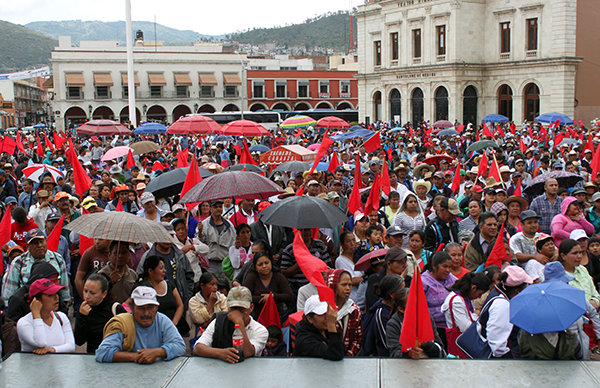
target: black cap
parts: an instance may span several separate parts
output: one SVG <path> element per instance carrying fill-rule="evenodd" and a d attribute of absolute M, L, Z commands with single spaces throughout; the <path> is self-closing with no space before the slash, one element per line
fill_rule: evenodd
<path fill-rule="evenodd" d="M 225 201 L 219 199 L 217 200 L 211 201 L 210 206 L 212 207 L 219 204 L 223 204 L 224 202 Z"/>

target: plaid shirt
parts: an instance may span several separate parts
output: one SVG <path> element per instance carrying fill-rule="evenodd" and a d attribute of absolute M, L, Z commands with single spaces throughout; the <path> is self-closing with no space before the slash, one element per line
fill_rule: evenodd
<path fill-rule="evenodd" d="M 313 238 L 309 251 L 312 255 L 324 261 L 330 268 L 334 267 L 329 256 L 326 245 L 321 241 Z M 293 243 L 287 246 L 282 252 L 281 265 L 282 270 L 289 268 L 296 264 L 296 260 L 293 251 Z M 303 272 L 299 269 L 294 275 L 287 279 L 295 293 L 301 286 L 308 284 L 308 281 Z"/>
<path fill-rule="evenodd" d="M 31 267 L 35 260 L 28 251 L 13 260 L 9 268 L 2 289 L 2 298 L 8 303 L 9 298 L 21 287 L 25 285 L 29 281 L 29 277 L 31 273 Z M 64 259 L 60 254 L 47 250 L 44 260 L 55 267 L 58 273 L 59 285 L 66 287 L 59 292 L 65 301 L 70 300 L 69 285 L 69 280 Z"/>
<path fill-rule="evenodd" d="M 551 224 L 552 220 L 556 215 L 561 213 L 561 206 L 563 199 L 557 195 L 553 205 L 551 204 L 545 192 L 544 194 L 537 197 L 532 201 L 529 210 L 534 211 L 537 215 L 542 217 L 539 221 L 539 225 L 542 232 L 551 235 Z"/>
<path fill-rule="evenodd" d="M 362 319 L 360 309 L 353 301 L 349 300 L 349 301 L 353 306 L 353 311 L 348 315 L 347 326 L 343 341 L 345 352 L 347 357 L 356 357 L 361 348 L 363 338 Z M 343 333 L 343 323 L 345 317 L 336 322 L 336 328 L 339 333 Z"/>
<path fill-rule="evenodd" d="M 343 195 L 347 195 L 348 191 L 350 190 L 350 186 L 346 181 L 342 179 L 341 184 L 341 192 Z M 331 188 L 333 180 L 327 184 L 327 186 L 328 190 L 332 190 Z"/>

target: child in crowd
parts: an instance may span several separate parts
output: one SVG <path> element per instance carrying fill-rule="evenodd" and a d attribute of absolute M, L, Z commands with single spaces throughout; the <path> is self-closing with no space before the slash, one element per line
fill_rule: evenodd
<path fill-rule="evenodd" d="M 282 339 L 282 332 L 276 325 L 272 325 L 267 327 L 268 333 L 268 338 L 263 354 L 264 357 L 287 357 L 287 347 L 286 343 Z"/>
<path fill-rule="evenodd" d="M 384 245 L 382 244 L 383 232 L 383 226 L 379 225 L 368 227 L 365 233 L 366 237 L 366 240 L 361 242 L 359 246 L 355 251 L 354 256 L 354 261 L 355 263 L 363 256 L 371 251 L 384 248 Z"/>

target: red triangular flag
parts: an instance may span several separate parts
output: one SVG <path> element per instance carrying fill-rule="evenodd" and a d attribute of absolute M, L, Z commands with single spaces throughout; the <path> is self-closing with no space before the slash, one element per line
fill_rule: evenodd
<path fill-rule="evenodd" d="M 75 187 L 76 193 L 81 197 L 79 198 L 84 198 L 83 193 L 91 188 L 91 178 L 87 174 L 81 164 L 75 153 L 75 148 L 71 139 L 69 137 L 68 143 L 69 147 L 66 153 L 67 158 L 71 164 L 73 168 Z"/>
<path fill-rule="evenodd" d="M 57 134 L 55 134 L 54 137 L 55 144 L 57 149 L 60 148 L 62 148 L 64 143 L 67 141 L 66 139 Z"/>
<path fill-rule="evenodd" d="M 241 150 L 241 153 L 239 161 L 240 164 L 247 164 L 258 165 L 256 161 L 252 157 L 249 151 L 249 148 L 245 140 Z"/>
<path fill-rule="evenodd" d="M 323 272 L 328 272 L 329 268 L 326 263 L 311 254 L 307 248 L 302 238 L 300 231 L 294 229 L 293 253 L 297 263 L 305 276 L 309 282 L 317 287 L 320 300 L 328 302 L 333 309 L 337 310 L 335 295 L 332 289 L 326 285 L 322 275 Z"/>
<path fill-rule="evenodd" d="M 0 247 L 6 245 L 11 239 L 11 212 L 13 206 L 9 205 L 6 210 L 0 222 Z M 0 263 L 3 263 L 1 256 L 0 257 Z"/>
<path fill-rule="evenodd" d="M 164 166 L 158 161 L 153 162 L 152 171 L 163 170 Z"/>
<path fill-rule="evenodd" d="M 508 258 L 504 244 L 504 224 L 502 224 L 497 236 L 492 250 L 490 254 L 487 259 L 484 267 L 487 267 L 491 265 L 495 265 L 501 268 L 503 260 Z"/>
<path fill-rule="evenodd" d="M 370 153 L 375 151 L 380 148 L 381 148 L 380 136 L 379 132 L 376 132 L 375 134 L 370 137 L 367 141 L 365 141 L 363 145 L 366 151 Z"/>
<path fill-rule="evenodd" d="M 487 124 L 487 122 L 484 126 L 482 133 L 482 135 L 487 137 L 488 139 L 492 139 L 492 134 Z"/>
<path fill-rule="evenodd" d="M 589 149 L 593 154 L 594 150 L 593 141 L 593 137 L 589 132 L 588 134 L 588 141 L 587 141 L 583 151 L 585 152 L 585 150 Z M 556 147 L 559 145 L 555 144 Z"/>
<path fill-rule="evenodd" d="M 135 165 L 135 160 L 133 157 L 132 152 L 130 149 L 128 152 L 127 158 L 127 162 L 126 162 L 128 169 L 132 169 Z"/>
<path fill-rule="evenodd" d="M 389 196 L 389 195 L 391 191 L 391 185 L 389 176 L 389 172 L 387 166 L 387 162 L 388 161 L 384 160 L 381 172 L 381 188 L 384 193 Z"/>
<path fill-rule="evenodd" d="M 17 144 L 10 136 L 6 135 L 5 135 L 2 142 L 2 146 L 0 149 L 0 153 L 4 153 L 4 152 L 8 153 L 12 155 L 15 153 L 15 148 Z"/>
<path fill-rule="evenodd" d="M 338 157 L 336 152 L 332 152 L 334 153 L 331 156 L 331 160 L 328 167 L 327 171 L 331 172 L 333 175 L 335 172 L 335 171 L 339 165 L 339 162 Z"/>
<path fill-rule="evenodd" d="M 122 211 L 120 212 L 124 211 L 123 204 L 121 200 L 119 198 L 118 201 L 116 208 L 116 211 Z"/>
<path fill-rule="evenodd" d="M 47 136 L 45 132 L 44 135 L 44 139 L 45 137 L 44 143 L 45 141 L 45 146 L 52 149 L 53 151 L 55 148 L 55 146 L 54 145 Z"/>
<path fill-rule="evenodd" d="M 505 134 L 500 125 L 501 124 L 497 124 L 497 129 L 496 127 L 498 134 L 499 132 L 500 136 L 505 137 Z"/>
<path fill-rule="evenodd" d="M 24 148 L 20 137 L 20 133 L 18 131 L 16 136 L 17 140 L 16 142 L 18 150 L 23 153 L 27 153 L 26 152 Z"/>
<path fill-rule="evenodd" d="M 365 205 L 365 216 L 370 215 L 374 210 L 378 210 L 380 206 L 380 195 L 381 185 L 380 174 L 376 174 L 375 179 L 372 185 L 367 201 Z"/>
<path fill-rule="evenodd" d="M 480 139 L 480 128 L 477 128 L 475 132 L 476 132 L 476 141 L 479 141 Z"/>
<path fill-rule="evenodd" d="M 315 160 L 308 174 L 312 174 L 315 170 L 323 157 L 325 155 L 329 148 L 329 147 L 335 142 L 326 135 L 328 134 L 325 134 L 321 143 Z"/>
<path fill-rule="evenodd" d="M 426 342 L 434 340 L 434 336 L 427 302 L 423 288 L 420 274 L 417 267 L 415 270 L 410 287 L 399 341 L 403 352 L 407 352 L 411 348 Z"/>
<path fill-rule="evenodd" d="M 354 185 L 350 195 L 347 207 L 349 212 L 353 215 L 362 205 L 360 197 L 361 179 L 360 166 L 360 162 L 359 155 L 357 155 L 356 158 Z"/>
<path fill-rule="evenodd" d="M 598 147 L 595 152 L 591 164 L 590 162 L 592 169 L 592 175 L 590 179 L 592 182 L 596 179 L 597 175 L 600 170 L 600 147 Z"/>
<path fill-rule="evenodd" d="M 273 293 L 271 292 L 268 297 L 258 318 L 257 322 L 261 324 L 266 328 L 270 326 L 275 326 L 281 329 L 279 313 L 277 306 L 274 300 Z"/>
<path fill-rule="evenodd" d="M 522 190 L 521 179 L 520 177 L 515 188 L 515 190 L 513 194 L 513 196 L 517 196 L 518 197 L 522 196 Z"/>
<path fill-rule="evenodd" d="M 192 161 L 187 175 L 182 188 L 181 194 L 180 196 L 182 197 L 193 187 L 203 179 L 200 174 L 196 158 L 192 156 Z"/>
<path fill-rule="evenodd" d="M 496 181 L 496 182 L 500 183 L 503 182 L 500 171 L 498 163 L 495 156 L 494 154 L 490 170 L 489 177 L 494 177 Z"/>
<path fill-rule="evenodd" d="M 303 185 L 305 184 L 301 185 L 299 189 L 297 191 L 295 195 L 297 197 L 302 196 L 303 194 L 303 190 L 305 185 Z"/>
<path fill-rule="evenodd" d="M 456 131 L 460 132 L 459 133 L 463 131 L 465 127 L 463 124 L 459 124 L 459 125 L 456 129 Z"/>
<path fill-rule="evenodd" d="M 515 134 L 516 130 L 516 125 L 513 123 L 515 122 L 511 123 L 510 128 L 511 133 L 514 134 Z"/>
<path fill-rule="evenodd" d="M 62 231 L 65 216 L 63 214 L 50 234 L 47 238 L 47 249 L 53 252 L 57 252 L 59 246 L 61 233 Z"/>
<path fill-rule="evenodd" d="M 480 162 L 478 168 L 478 176 L 484 176 L 488 169 L 488 162 L 486 154 L 484 152 L 481 157 Z"/>
<path fill-rule="evenodd" d="M 186 150 L 179 151 L 177 155 L 177 161 L 176 168 L 184 168 L 189 166 L 188 161 L 189 153 L 186 148 Z"/>
<path fill-rule="evenodd" d="M 585 127 L 581 119 L 578 120 L 580 128 L 584 128 Z"/>
<path fill-rule="evenodd" d="M 452 184 L 451 187 L 452 192 L 455 194 L 457 194 L 457 193 L 460 188 L 460 171 L 461 167 L 459 162 L 455 171 Z"/>

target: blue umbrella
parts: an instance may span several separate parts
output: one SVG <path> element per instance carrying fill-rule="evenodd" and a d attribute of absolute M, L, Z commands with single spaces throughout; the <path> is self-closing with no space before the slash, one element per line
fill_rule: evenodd
<path fill-rule="evenodd" d="M 32 127 L 35 129 L 39 129 L 46 128 L 46 125 L 41 123 L 39 124 L 37 124 Z"/>
<path fill-rule="evenodd" d="M 453 129 L 446 129 L 437 133 L 435 136 L 448 136 L 459 135 L 459 132 Z"/>
<path fill-rule="evenodd" d="M 167 127 L 159 123 L 145 123 L 141 125 L 134 131 L 135 136 L 136 135 L 157 134 L 163 134 L 167 131 Z"/>
<path fill-rule="evenodd" d="M 505 122 L 509 121 L 508 117 L 502 115 L 496 114 L 492 114 L 485 116 L 482 120 L 482 122 L 492 122 L 496 123 L 497 122 Z"/>
<path fill-rule="evenodd" d="M 351 127 L 347 130 L 349 131 L 353 131 L 363 129 L 365 128 L 359 125 L 356 125 Z"/>
<path fill-rule="evenodd" d="M 219 135 L 212 140 L 217 141 L 231 141 L 231 136 Z"/>
<path fill-rule="evenodd" d="M 261 144 L 256 144 L 258 145 L 254 145 L 249 148 L 250 151 L 263 152 L 267 152 L 271 150 L 266 146 Z"/>
<path fill-rule="evenodd" d="M 564 331 L 587 311 L 584 291 L 564 283 L 558 282 L 545 282 L 529 286 L 510 301 L 510 322 L 520 328 L 532 334 Z"/>
<path fill-rule="evenodd" d="M 402 131 L 405 129 L 402 127 L 396 127 L 391 130 L 389 131 L 392 132 L 397 132 Z"/>
<path fill-rule="evenodd" d="M 322 172 L 327 170 L 329 167 L 329 163 L 323 162 L 319 162 L 319 163 L 316 168 L 316 171 Z"/>
<path fill-rule="evenodd" d="M 560 125 L 572 125 L 575 123 L 569 117 L 561 113 L 554 112 L 552 113 L 546 113 L 536 117 L 535 118 L 534 120 L 539 122 L 542 123 L 553 123 L 557 121 L 560 121 Z"/>

